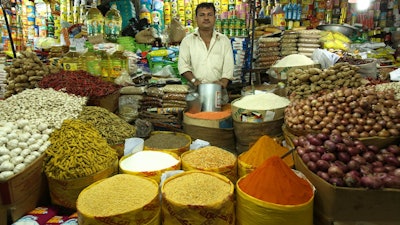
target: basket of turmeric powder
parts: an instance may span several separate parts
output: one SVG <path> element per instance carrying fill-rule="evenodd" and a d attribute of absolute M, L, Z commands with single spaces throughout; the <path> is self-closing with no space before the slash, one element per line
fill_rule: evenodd
<path fill-rule="evenodd" d="M 288 152 L 289 149 L 279 144 L 276 140 L 272 138 L 267 135 L 264 135 L 259 138 L 255 144 L 251 146 L 249 150 L 242 153 L 238 156 L 238 174 L 240 178 L 256 169 L 259 166 L 266 160 L 272 156 L 281 156 Z M 282 160 L 290 167 L 294 167 L 294 161 L 292 155 L 289 155 Z"/>

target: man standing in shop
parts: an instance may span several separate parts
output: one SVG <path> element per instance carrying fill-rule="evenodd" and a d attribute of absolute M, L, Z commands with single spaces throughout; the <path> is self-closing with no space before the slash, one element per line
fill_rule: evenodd
<path fill-rule="evenodd" d="M 215 83 L 220 84 L 225 92 L 229 82 L 233 77 L 234 63 L 232 46 L 229 38 L 226 36 L 214 30 L 214 27 L 216 19 L 216 11 L 213 3 L 204 3 L 199 4 L 196 8 L 195 17 L 198 28 L 192 33 L 186 36 L 182 41 L 180 45 L 178 65 L 179 73 L 182 75 L 196 87 L 202 83 Z"/>

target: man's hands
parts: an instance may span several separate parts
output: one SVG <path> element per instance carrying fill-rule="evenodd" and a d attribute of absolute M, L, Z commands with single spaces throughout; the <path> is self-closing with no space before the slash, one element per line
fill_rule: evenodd
<path fill-rule="evenodd" d="M 227 88 L 227 87 L 229 80 L 225 78 L 224 78 L 220 79 L 220 80 L 213 82 L 222 86 L 222 88 Z"/>

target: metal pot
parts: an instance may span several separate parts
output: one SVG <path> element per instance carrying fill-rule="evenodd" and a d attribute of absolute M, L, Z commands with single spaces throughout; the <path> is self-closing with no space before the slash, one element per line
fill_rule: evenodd
<path fill-rule="evenodd" d="M 358 30 L 356 27 L 344 24 L 345 25 L 337 24 L 327 24 L 325 25 L 321 25 L 317 26 L 318 31 L 319 30 L 334 31 L 339 32 L 347 36 L 348 37 L 350 37 L 356 34 L 357 34 Z"/>
<path fill-rule="evenodd" d="M 199 93 L 201 102 L 202 110 L 203 111 L 207 111 L 212 112 L 217 111 L 221 111 L 221 103 L 222 97 L 221 93 L 222 89 L 221 85 L 212 83 L 206 83 L 204 84 L 200 84 L 198 88 Z"/>

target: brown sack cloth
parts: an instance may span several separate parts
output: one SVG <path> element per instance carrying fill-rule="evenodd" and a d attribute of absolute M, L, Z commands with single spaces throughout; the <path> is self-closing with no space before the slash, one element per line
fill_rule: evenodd
<path fill-rule="evenodd" d="M 170 42 L 173 43 L 180 43 L 186 35 L 185 29 L 184 28 L 176 18 L 172 19 L 170 26 L 167 31 L 169 36 Z"/>
<path fill-rule="evenodd" d="M 155 36 L 154 38 L 152 28 L 148 28 L 148 29 L 143 30 L 138 33 L 135 35 L 135 39 L 137 43 L 146 44 L 150 44 L 154 42 L 155 40 Z"/>

